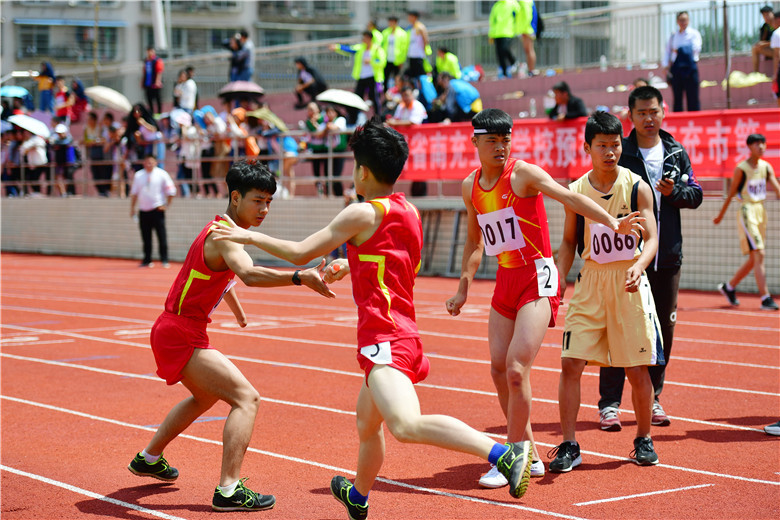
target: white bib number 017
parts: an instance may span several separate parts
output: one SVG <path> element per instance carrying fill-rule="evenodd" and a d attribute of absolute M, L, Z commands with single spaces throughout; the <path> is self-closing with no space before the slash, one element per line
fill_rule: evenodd
<path fill-rule="evenodd" d="M 626 235 L 618 234 L 608 227 L 602 224 L 596 223 L 590 224 L 590 258 L 600 264 L 633 259 L 638 242 L 637 238 L 632 234 Z"/>
<path fill-rule="evenodd" d="M 485 253 L 489 256 L 495 256 L 502 252 L 522 249 L 526 244 L 519 223 L 513 208 L 510 207 L 484 214 L 477 214 L 477 219 L 483 235 L 485 247 Z"/>

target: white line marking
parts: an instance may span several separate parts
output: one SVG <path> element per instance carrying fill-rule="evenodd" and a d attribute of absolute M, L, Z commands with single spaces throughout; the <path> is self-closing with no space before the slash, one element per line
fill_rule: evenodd
<path fill-rule="evenodd" d="M 389 484 L 437 495 L 489 505 L 537 513 L 558 518 L 574 520 L 586 520 L 581 517 L 563 514 L 509 503 L 492 501 L 413 485 L 398 481 L 382 478 L 377 478 L 378 481 Z M 74 415 L 111 424 L 149 431 L 155 431 L 155 428 L 146 427 L 62 408 L 8 396 L 0 396 L 0 398 L 20 403 Z M 355 471 L 322 463 L 249 447 L 247 451 L 287 461 L 294 462 L 347 474 L 355 475 Z M 221 446 L 222 442 L 214 440 L 181 433 L 178 437 Z M 176 520 L 185 520 L 173 517 L 149 510 L 143 510 L 155 515 Z M 60 484 L 52 481 L 55 485 L 68 486 L 67 484 Z M 129 507 L 138 508 L 130 504 L 125 504 Z M 93 497 L 100 498 L 100 494 Z"/>
<path fill-rule="evenodd" d="M 630 495 L 586 502 L 575 503 L 574 506 L 583 506 L 618 501 L 641 497 L 652 496 L 669 493 L 694 489 L 696 489 L 714 486 L 714 484 L 702 484 L 704 485 L 689 486 L 680 488 L 665 490 Z"/>
<path fill-rule="evenodd" d="M 62 488 L 75 493 L 123 507 L 143 513 L 168 520 L 186 520 L 186 519 L 146 508 L 138 505 L 126 502 L 80 488 L 58 481 L 3 465 L 0 465 L 0 470 L 26 477 L 48 484 Z"/>

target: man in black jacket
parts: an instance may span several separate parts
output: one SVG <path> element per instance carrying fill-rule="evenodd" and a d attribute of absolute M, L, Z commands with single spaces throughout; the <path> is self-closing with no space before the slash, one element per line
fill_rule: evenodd
<path fill-rule="evenodd" d="M 552 109 L 549 115 L 550 119 L 557 120 L 571 119 L 589 116 L 588 111 L 585 104 L 582 99 L 571 94 L 570 86 L 565 81 L 560 81 L 551 87 L 555 97 L 556 104 Z"/>
<path fill-rule="evenodd" d="M 655 88 L 647 85 L 633 90 L 629 97 L 629 111 L 634 128 L 628 137 L 623 139 L 623 152 L 618 163 L 639 175 L 654 189 L 654 213 L 657 221 L 659 242 L 656 258 L 646 271 L 654 298 L 663 340 L 665 364 L 649 367 L 655 395 L 651 424 L 655 426 L 666 426 L 670 424 L 670 420 L 659 403 L 659 397 L 663 388 L 665 370 L 669 363 L 676 317 L 677 299 L 682 259 L 682 241 L 680 208 L 694 209 L 701 205 L 703 198 L 701 186 L 697 183 L 687 152 L 671 135 L 661 129 L 664 115 L 662 94 Z M 625 376 L 622 368 L 606 367 L 600 370 L 600 429 L 618 432 L 621 428 L 618 411 L 621 400 Z"/>

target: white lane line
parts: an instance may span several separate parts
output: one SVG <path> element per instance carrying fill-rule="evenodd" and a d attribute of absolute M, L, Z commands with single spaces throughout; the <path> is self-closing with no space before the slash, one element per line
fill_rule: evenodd
<path fill-rule="evenodd" d="M 553 517 L 574 520 L 587 520 L 581 517 L 533 508 L 516 504 L 494 501 L 417 486 L 394 480 L 383 478 L 377 478 L 378 481 L 388 484 L 446 497 L 494 506 L 531 512 Z M 10 400 L 19 403 L 74 415 L 85 418 L 131 428 L 150 431 L 154 431 L 156 429 L 85 413 L 8 396 L 0 395 L 0 399 Z M 314 461 L 249 447 L 247 451 L 279 459 L 347 474 L 355 476 L 355 471 Z M 214 440 L 181 433 L 178 437 L 221 446 L 222 442 Z M 164 515 L 150 510 L 143 510 L 157 516 Z M 185 520 L 166 515 L 162 517 L 178 520 Z M 92 498 L 100 498 L 99 494 Z M 62 487 L 68 486 L 64 483 Z"/>
<path fill-rule="evenodd" d="M 618 501 L 630 499 L 657 495 L 676 492 L 702 488 L 714 486 L 714 484 L 702 484 L 704 485 L 689 486 L 680 488 L 657 491 L 611 498 L 577 503 L 573 504 L 576 506 L 584 506 Z"/>
<path fill-rule="evenodd" d="M 141 506 L 96 493 L 62 482 L 38 475 L 20 470 L 4 465 L 0 465 L 0 470 L 29 478 L 51 485 L 65 489 L 74 493 L 80 494 L 91 498 L 106 502 L 156 517 L 168 520 L 186 520 L 186 519 L 146 508 Z"/>

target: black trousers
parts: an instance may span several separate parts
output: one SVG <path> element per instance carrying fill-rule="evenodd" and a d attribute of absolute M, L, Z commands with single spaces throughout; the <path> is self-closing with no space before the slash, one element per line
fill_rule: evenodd
<path fill-rule="evenodd" d="M 390 86 L 390 82 L 395 83 L 395 76 L 399 74 L 400 70 L 399 66 L 392 63 L 388 62 L 385 67 L 384 72 L 385 77 L 384 82 L 384 88 L 386 93 Z"/>
<path fill-rule="evenodd" d="M 159 246 L 160 260 L 164 263 L 168 263 L 168 253 L 167 236 L 165 224 L 165 211 L 156 209 L 151 211 L 139 211 L 139 224 L 143 245 L 143 264 L 149 264 L 152 260 L 152 232 L 154 231 L 157 235 Z"/>
<path fill-rule="evenodd" d="M 162 113 L 161 92 L 162 89 L 156 88 L 146 87 L 145 89 L 147 104 L 151 113 L 153 114 L 158 113 Z M 154 112 L 153 103 L 156 99 L 157 105 L 157 112 Z"/>
<path fill-rule="evenodd" d="M 699 74 L 698 69 L 694 69 L 688 76 L 684 77 L 677 75 L 673 75 L 671 79 L 671 83 L 673 94 L 673 112 L 680 112 L 684 110 L 683 105 L 683 97 L 687 102 L 687 111 L 699 111 L 700 107 L 699 88 L 700 90 Z"/>
<path fill-rule="evenodd" d="M 498 63 L 500 68 L 505 76 L 510 77 L 510 67 L 517 61 L 512 52 L 511 47 L 513 40 L 512 38 L 495 38 L 494 41 Z"/>
<path fill-rule="evenodd" d="M 670 361 L 670 357 L 676 320 L 677 304 L 680 276 L 680 266 L 671 268 L 665 268 L 656 270 L 648 269 L 646 272 L 655 303 L 662 334 L 665 364 L 647 367 L 654 389 L 655 401 L 659 401 L 665 378 L 665 371 Z M 625 380 L 625 372 L 623 368 L 617 367 L 601 367 L 600 372 L 599 390 L 600 394 L 599 410 L 609 406 L 620 407 Z"/>
<path fill-rule="evenodd" d="M 379 91 L 374 76 L 366 78 L 362 78 L 357 81 L 355 89 L 355 93 L 362 98 L 364 98 L 367 91 L 373 104 L 374 114 L 381 114 L 383 104 L 380 98 Z"/>

